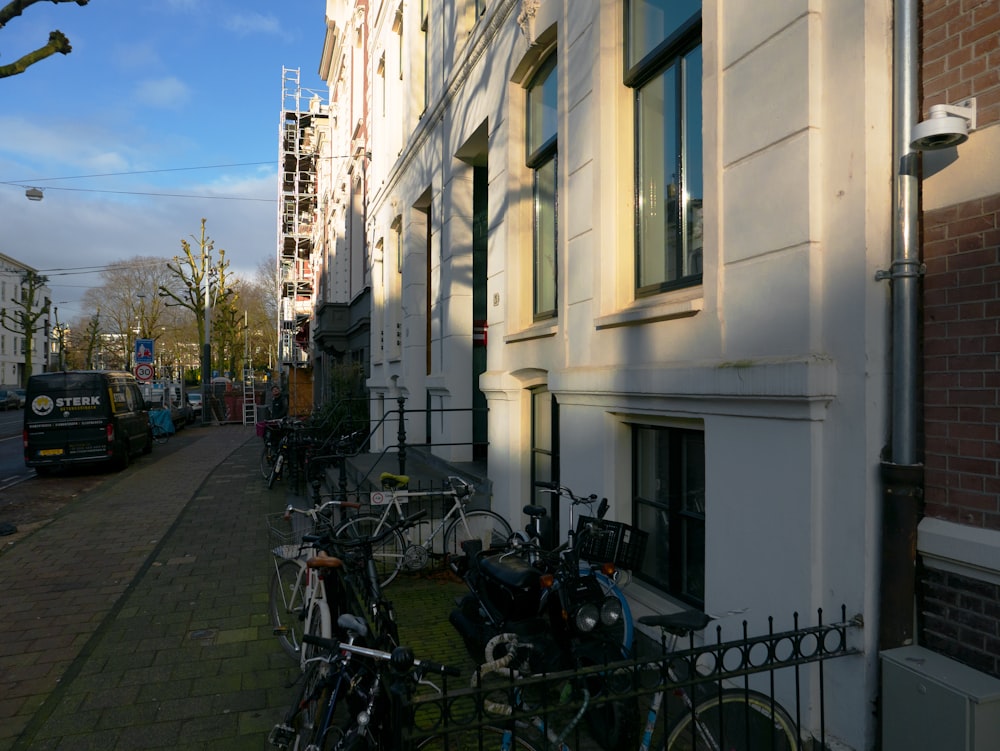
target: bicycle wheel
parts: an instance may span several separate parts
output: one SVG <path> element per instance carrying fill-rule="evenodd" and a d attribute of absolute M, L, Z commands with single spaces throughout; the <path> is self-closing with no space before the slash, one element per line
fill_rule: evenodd
<path fill-rule="evenodd" d="M 267 483 L 269 489 L 272 488 L 275 482 L 281 475 L 285 458 L 284 453 L 279 450 L 276 456 L 269 475 Z"/>
<path fill-rule="evenodd" d="M 508 522 L 496 512 L 485 510 L 473 510 L 464 512 L 464 522 L 461 515 L 449 525 L 445 532 L 443 540 L 443 553 L 448 558 L 466 555 L 461 546 L 462 542 L 472 539 L 478 539 L 483 541 L 483 550 L 506 545 L 512 534 L 512 530 Z"/>
<path fill-rule="evenodd" d="M 286 560 L 277 564 L 275 571 L 271 578 L 269 604 L 272 626 L 284 651 L 294 660 L 300 661 L 302 638 L 304 631 L 304 568 L 296 561 Z"/>
<path fill-rule="evenodd" d="M 497 751 L 501 749 L 516 749 L 520 751 L 536 751 L 535 747 L 521 736 L 526 730 L 519 730 L 517 734 L 510 730 L 493 726 L 485 726 L 480 729 L 471 728 L 448 730 L 446 735 L 443 733 L 423 740 L 416 747 L 422 751 Z"/>
<path fill-rule="evenodd" d="M 304 684 L 304 689 L 300 704 L 301 709 L 296 717 L 296 728 L 299 734 L 292 751 L 304 751 L 308 749 L 333 749 L 344 734 L 339 726 L 345 718 L 343 711 L 338 712 L 341 689 L 334 694 L 335 687 L 345 685 L 336 674 L 331 675 L 331 668 L 326 662 L 313 662 L 308 666 Z"/>
<path fill-rule="evenodd" d="M 308 613 L 303 624 L 303 629 L 305 633 L 327 639 L 331 639 L 333 635 L 332 630 L 332 619 L 330 609 L 325 601 L 314 598 L 312 602 L 308 607 Z M 322 648 L 305 644 L 301 644 L 299 655 L 300 666 L 303 670 L 307 669 L 310 660 L 323 652 Z"/>
<path fill-rule="evenodd" d="M 263 480 L 269 480 L 276 456 L 275 447 L 269 443 L 265 443 L 260 458 L 260 469 Z"/>
<path fill-rule="evenodd" d="M 667 745 L 668 751 L 691 751 L 708 748 L 732 751 L 797 751 L 799 747 L 794 723 L 785 710 L 765 695 L 754 691 L 735 690 L 728 690 L 699 704 L 692 713 L 687 710 L 669 734 Z"/>
<path fill-rule="evenodd" d="M 407 544 L 398 529 L 394 531 L 380 542 L 373 545 L 372 554 L 381 587 L 387 586 L 395 577 L 403 563 L 403 553 Z M 358 515 L 341 524 L 335 531 L 335 536 L 347 540 L 354 540 L 372 537 L 383 532 L 386 526 L 382 516 L 374 515 Z"/>

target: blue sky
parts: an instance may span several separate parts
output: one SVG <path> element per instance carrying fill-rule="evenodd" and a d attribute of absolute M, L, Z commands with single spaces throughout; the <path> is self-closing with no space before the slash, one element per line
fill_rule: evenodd
<path fill-rule="evenodd" d="M 302 88 L 326 93 L 317 73 L 325 31 L 324 0 L 90 0 L 89 5 L 36 3 L 0 31 L 0 62 L 9 63 L 44 43 L 55 28 L 67 35 L 74 50 L 68 55 L 54 55 L 14 77 L 0 79 L 0 252 L 45 272 L 64 321 L 85 313 L 78 302 L 86 288 L 99 284 L 98 275 L 55 271 L 96 267 L 138 255 L 173 256 L 181 251 L 180 241 L 198 233 L 202 216 L 216 248 L 224 248 L 234 271 L 250 276 L 261 260 L 274 258 L 279 115 L 282 104 L 282 67 L 299 68 Z M 42 202 L 29 202 L 23 193 L 26 185 L 44 189 Z M 166 197 L 155 193 L 185 194 L 200 198 Z"/>

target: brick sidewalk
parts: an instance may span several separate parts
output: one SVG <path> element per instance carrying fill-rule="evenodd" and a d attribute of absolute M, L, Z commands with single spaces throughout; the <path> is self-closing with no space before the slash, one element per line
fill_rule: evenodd
<path fill-rule="evenodd" d="M 0 749 L 231 749 L 264 748 L 268 730 L 280 719 L 294 693 L 288 686 L 299 670 L 277 646 L 267 617 L 267 592 L 271 568 L 263 516 L 285 506 L 285 490 L 280 485 L 269 491 L 258 473 L 259 446 L 250 428 L 230 426 L 182 432 L 169 443 L 170 455 L 145 460 L 70 505 L 55 521 L 23 540 L 0 558 Z M 401 638 L 421 656 L 472 668 L 446 616 L 464 586 L 446 575 L 401 575 L 386 591 L 397 607 Z"/>

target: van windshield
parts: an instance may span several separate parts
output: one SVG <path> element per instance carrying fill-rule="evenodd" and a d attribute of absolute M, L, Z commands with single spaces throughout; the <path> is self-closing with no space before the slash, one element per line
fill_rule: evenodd
<path fill-rule="evenodd" d="M 58 373 L 30 379 L 27 398 L 27 418 L 33 421 L 53 421 L 71 419 L 85 419 L 106 416 L 111 412 L 124 408 L 127 398 L 127 390 L 123 384 L 113 385 L 110 394 L 104 378 L 98 375 L 82 373 Z M 113 405 L 108 401 L 113 398 Z"/>

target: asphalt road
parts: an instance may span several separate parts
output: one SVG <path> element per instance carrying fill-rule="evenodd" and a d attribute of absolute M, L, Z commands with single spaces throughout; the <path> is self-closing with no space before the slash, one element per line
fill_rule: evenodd
<path fill-rule="evenodd" d="M 0 536 L 0 555 L 6 546 L 52 520 L 63 507 L 117 474 L 114 470 L 102 465 L 69 468 L 59 473 L 44 477 L 37 476 L 34 470 L 24 467 L 22 442 L 20 436 L 21 424 L 20 412 L 16 418 L 16 434 L 10 435 L 9 421 L 4 421 L 5 414 L 0 411 L 0 522 L 14 525 L 17 529 L 16 534 Z M 200 429 L 192 427 L 178 432 L 165 444 L 157 444 L 150 455 L 133 459 L 133 466 L 123 472 L 131 472 L 137 465 L 156 462 L 194 439 Z M 8 415 L 14 420 L 15 412 Z"/>

